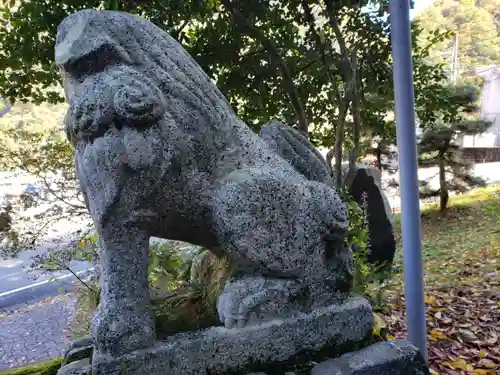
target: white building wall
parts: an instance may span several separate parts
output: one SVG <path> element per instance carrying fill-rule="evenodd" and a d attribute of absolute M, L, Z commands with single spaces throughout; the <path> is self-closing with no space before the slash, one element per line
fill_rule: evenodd
<path fill-rule="evenodd" d="M 500 147 L 500 66 L 492 66 L 483 68 L 477 70 L 477 74 L 485 79 L 481 92 L 481 100 L 480 115 L 482 119 L 492 121 L 492 125 L 487 132 L 475 136 L 469 135 L 463 137 L 462 142 L 463 147 Z"/>

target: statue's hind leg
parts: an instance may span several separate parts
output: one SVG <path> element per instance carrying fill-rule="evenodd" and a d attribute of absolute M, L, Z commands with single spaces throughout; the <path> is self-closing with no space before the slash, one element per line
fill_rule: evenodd
<path fill-rule="evenodd" d="M 292 182 L 264 168 L 258 169 L 249 168 L 235 171 L 227 176 L 213 194 L 213 217 L 217 234 L 223 250 L 242 270 L 229 280 L 218 302 L 217 308 L 221 319 L 227 327 L 243 325 L 252 313 L 264 305 L 264 316 L 272 316 L 276 311 L 278 315 L 284 311 L 282 304 L 287 306 L 300 295 L 307 294 L 306 298 L 315 293 L 309 286 L 324 284 L 329 277 L 329 260 L 327 241 L 329 230 L 338 230 L 340 234 L 339 240 L 342 244 L 345 223 L 335 218 L 335 206 L 338 202 L 328 195 L 336 193 L 323 184 L 315 184 L 299 179 Z M 328 209 L 324 211 L 318 207 L 318 203 Z M 325 197 L 317 192 L 325 189 Z M 332 258 L 337 259 L 338 254 L 330 254 Z"/>
<path fill-rule="evenodd" d="M 272 315 L 278 313 L 301 289 L 301 285 L 298 281 L 284 279 L 268 278 L 260 276 L 252 276 L 249 275 L 232 278 L 228 280 L 222 293 L 217 302 L 217 309 L 220 321 L 223 322 L 226 328 L 242 328 L 247 324 L 250 318 L 250 314 L 255 312 L 260 307 L 271 302 L 283 306 L 275 306 L 273 311 L 267 313 Z"/>

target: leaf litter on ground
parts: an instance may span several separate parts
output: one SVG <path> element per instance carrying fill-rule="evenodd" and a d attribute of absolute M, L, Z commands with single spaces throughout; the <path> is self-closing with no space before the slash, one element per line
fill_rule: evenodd
<path fill-rule="evenodd" d="M 422 215 L 425 297 L 427 312 L 428 345 L 429 363 L 432 374 L 480 374 L 487 375 L 500 374 L 500 185 L 478 190 L 452 199 L 452 206 L 445 212 L 441 213 L 434 207 L 422 209 Z M 402 276 L 400 272 L 394 279 L 386 294 L 391 300 L 380 313 L 388 327 L 388 339 L 408 337 L 405 316 L 405 299 L 402 290 Z"/>

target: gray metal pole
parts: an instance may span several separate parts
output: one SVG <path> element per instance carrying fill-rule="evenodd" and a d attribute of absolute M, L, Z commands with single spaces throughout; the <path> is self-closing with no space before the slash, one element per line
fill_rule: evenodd
<path fill-rule="evenodd" d="M 419 349 L 427 362 L 426 315 L 424 296 L 423 267 L 421 239 L 421 226 L 419 200 L 417 155 L 414 104 L 413 71 L 412 63 L 409 6 L 409 0 L 390 0 L 391 31 L 394 81 L 396 123 L 399 166 L 402 228 L 404 275 L 408 337 L 410 342 Z"/>

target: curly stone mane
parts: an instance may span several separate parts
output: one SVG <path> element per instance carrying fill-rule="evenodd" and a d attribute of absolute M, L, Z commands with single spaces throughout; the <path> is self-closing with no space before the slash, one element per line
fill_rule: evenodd
<path fill-rule="evenodd" d="M 70 82 L 79 95 L 67 94 L 70 106 L 65 123 L 65 130 L 70 140 L 75 143 L 81 140 L 90 141 L 102 135 L 112 127 L 128 126 L 137 128 L 150 126 L 161 119 L 182 123 L 190 122 L 193 117 L 206 119 L 206 125 L 224 122 L 228 116 L 236 116 L 220 91 L 214 85 L 208 84 L 210 80 L 198 65 L 171 36 L 154 25 L 134 15 L 119 12 L 87 10 L 68 16 L 59 26 L 56 44 L 56 61 L 65 82 Z"/>

